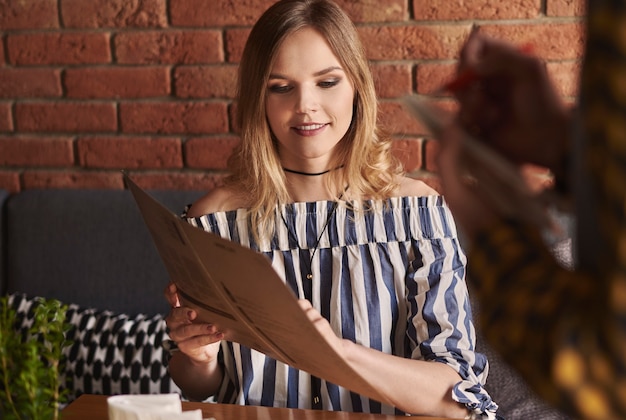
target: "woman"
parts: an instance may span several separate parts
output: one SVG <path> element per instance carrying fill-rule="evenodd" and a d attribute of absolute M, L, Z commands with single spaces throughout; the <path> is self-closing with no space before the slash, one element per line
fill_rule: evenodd
<path fill-rule="evenodd" d="M 378 132 L 376 98 L 368 63 L 353 24 L 341 9 L 329 0 L 281 0 L 267 10 L 252 29 L 240 64 L 238 114 L 242 141 L 229 163 L 232 174 L 221 187 L 195 202 L 185 215 L 190 223 L 265 253 L 278 273 L 300 298 L 303 309 L 340 354 L 384 395 L 389 395 L 392 407 L 350 392 L 350 383 L 330 384 L 228 340 L 215 324 L 194 323 L 195 312 L 179 306 L 174 285 L 165 292 L 173 308 L 167 319 L 170 335 L 180 351 L 173 353 L 169 373 L 189 398 L 203 400 L 212 395 L 221 402 L 369 412 L 426 414 L 460 418 L 473 415 L 493 418 L 496 407 L 482 387 L 488 366 L 484 356 L 474 352 L 474 334 L 464 278 L 465 258 L 457 240 L 454 223 L 441 197 L 424 183 L 402 176 L 400 166 L 390 153 L 391 141 Z"/>

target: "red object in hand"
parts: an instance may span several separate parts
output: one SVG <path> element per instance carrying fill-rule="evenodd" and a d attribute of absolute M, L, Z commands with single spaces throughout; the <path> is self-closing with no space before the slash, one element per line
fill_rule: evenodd
<path fill-rule="evenodd" d="M 470 85 L 470 84 L 479 79 L 478 74 L 471 70 L 467 70 L 460 74 L 454 79 L 445 85 L 442 90 L 448 92 L 455 93 Z"/>
<path fill-rule="evenodd" d="M 441 92 L 449 92 L 454 93 L 460 91 L 479 79 L 479 75 L 473 71 L 468 69 L 464 72 L 460 73 L 456 78 L 446 84 L 438 91 Z M 535 50 L 531 44 L 523 44 L 519 49 L 519 51 L 525 54 L 531 54 Z"/>

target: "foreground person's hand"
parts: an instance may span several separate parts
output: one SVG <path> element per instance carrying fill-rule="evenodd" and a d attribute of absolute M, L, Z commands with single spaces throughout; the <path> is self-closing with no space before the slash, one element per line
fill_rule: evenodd
<path fill-rule="evenodd" d="M 532 163 L 549 168 L 554 172 L 562 174 L 564 157 L 569 146 L 569 112 L 560 99 L 548 76 L 544 63 L 525 52 L 509 44 L 474 34 L 463 47 L 459 64 L 459 73 L 469 72 L 475 74 L 475 81 L 457 91 L 456 95 L 460 105 L 458 116 L 459 124 L 476 139 L 485 142 L 515 163 Z"/>
<path fill-rule="evenodd" d="M 480 190 L 476 188 L 467 180 L 462 172 L 461 151 L 464 133 L 462 128 L 454 124 L 446 129 L 440 140 L 440 146 L 438 156 L 438 171 L 442 186 L 443 194 L 456 220 L 461 226 L 463 231 L 471 238 L 478 231 L 495 222 L 496 214 L 485 198 L 481 196 Z"/>

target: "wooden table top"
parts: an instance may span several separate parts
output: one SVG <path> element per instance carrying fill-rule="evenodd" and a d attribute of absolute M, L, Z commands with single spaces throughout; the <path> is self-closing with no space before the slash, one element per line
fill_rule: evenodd
<path fill-rule="evenodd" d="M 321 411 L 298 409 L 276 408 L 252 406 L 244 406 L 228 404 L 220 404 L 189 402 L 182 401 L 183 411 L 201 409 L 203 414 L 203 418 L 213 417 L 217 420 L 338 420 L 397 420 L 406 416 L 399 416 L 331 411 Z M 92 420 L 108 420 L 107 395 L 93 395 L 83 394 L 65 408 L 62 412 L 63 420 L 87 419 Z M 418 417 L 422 420 L 446 420 L 438 417 Z"/>

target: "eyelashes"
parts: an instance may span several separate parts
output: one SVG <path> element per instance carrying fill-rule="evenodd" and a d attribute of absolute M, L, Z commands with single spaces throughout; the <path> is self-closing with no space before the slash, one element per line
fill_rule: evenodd
<path fill-rule="evenodd" d="M 317 84 L 319 86 L 326 89 L 331 88 L 339 84 L 340 80 L 341 79 L 333 79 L 329 80 L 323 81 Z"/>
<path fill-rule="evenodd" d="M 283 94 L 291 92 L 294 88 L 294 85 L 277 83 L 275 84 L 270 84 L 267 89 L 272 93 Z M 333 78 L 335 79 L 324 80 L 317 83 L 317 86 L 323 89 L 329 89 L 336 86 L 341 82 L 341 78 Z"/>
<path fill-rule="evenodd" d="M 268 90 L 272 93 L 276 93 L 280 94 L 282 93 L 286 93 L 292 90 L 292 87 L 288 85 L 269 85 Z"/>

